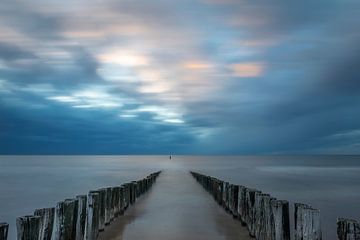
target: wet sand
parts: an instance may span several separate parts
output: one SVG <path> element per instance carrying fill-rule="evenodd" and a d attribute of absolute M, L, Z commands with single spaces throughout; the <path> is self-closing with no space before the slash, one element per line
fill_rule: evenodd
<path fill-rule="evenodd" d="M 131 207 L 126 211 L 125 215 L 119 218 L 109 226 L 100 234 L 99 239 L 104 240 L 134 240 L 138 239 L 147 240 L 219 240 L 224 239 L 251 240 L 245 227 L 242 227 L 239 221 L 234 219 L 221 208 L 213 199 L 192 177 L 188 172 L 177 170 L 165 170 L 158 178 L 156 183 L 150 192 L 140 198 L 135 205 Z"/>

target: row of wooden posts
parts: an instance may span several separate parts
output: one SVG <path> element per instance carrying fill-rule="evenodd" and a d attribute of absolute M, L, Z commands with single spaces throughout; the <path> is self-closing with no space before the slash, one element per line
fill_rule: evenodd
<path fill-rule="evenodd" d="M 250 235 L 257 240 L 290 240 L 289 202 L 284 200 L 279 200 L 261 191 L 243 186 L 235 185 L 225 181 L 220 180 L 216 178 L 195 172 L 190 172 L 193 176 L 208 192 L 212 194 L 215 200 L 236 218 L 240 220 L 243 226 L 247 226 Z M 308 205 L 300 203 L 295 203 L 294 224 L 294 240 L 321 240 L 322 238 L 320 219 L 320 211 Z M 349 219 L 339 218 L 337 224 L 337 232 L 339 240 L 360 240 L 360 226 L 357 221 Z"/>
<path fill-rule="evenodd" d="M 36 209 L 33 215 L 29 215 L 17 218 L 16 222 L 17 228 L 17 240 L 96 240 L 100 231 L 104 230 L 105 226 L 119 216 L 124 214 L 124 212 L 130 205 L 134 204 L 138 197 L 150 189 L 160 172 L 160 171 L 151 174 L 140 180 L 123 184 L 119 186 L 103 188 L 92 190 L 86 195 L 80 195 L 72 199 L 67 199 L 58 203 L 55 207 L 50 208 Z M 6 223 L 0 223 L 0 240 L 6 240 L 7 238 L 9 225 Z"/>

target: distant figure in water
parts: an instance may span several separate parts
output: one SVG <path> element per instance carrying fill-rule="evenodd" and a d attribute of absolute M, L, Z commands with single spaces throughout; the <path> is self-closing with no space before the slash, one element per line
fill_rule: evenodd
<path fill-rule="evenodd" d="M 171 154 L 169 157 L 170 161 L 172 158 Z"/>

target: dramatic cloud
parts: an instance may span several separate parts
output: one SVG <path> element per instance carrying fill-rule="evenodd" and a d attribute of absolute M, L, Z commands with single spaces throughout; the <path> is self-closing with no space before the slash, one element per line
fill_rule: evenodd
<path fill-rule="evenodd" d="M 33 1 L 15 0 L 0 4 L 0 153 L 64 153 L 69 154 L 100 153 L 216 153 L 220 154 L 289 153 L 360 153 L 360 101 L 359 50 L 360 34 L 357 29 L 360 18 L 360 2 L 356 0 L 331 0 L 290 2 L 283 0 L 260 1 L 224 0 L 142 1 L 138 0 L 72 1 L 66 0 L 61 2 L 37 0 Z"/>

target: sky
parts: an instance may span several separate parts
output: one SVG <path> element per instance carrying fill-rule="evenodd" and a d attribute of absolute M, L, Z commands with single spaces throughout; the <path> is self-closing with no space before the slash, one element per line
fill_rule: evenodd
<path fill-rule="evenodd" d="M 0 2 L 0 154 L 360 154 L 360 0 L 305 0 L 301 1 L 275 0 L 65 0 L 12 0 Z"/>

